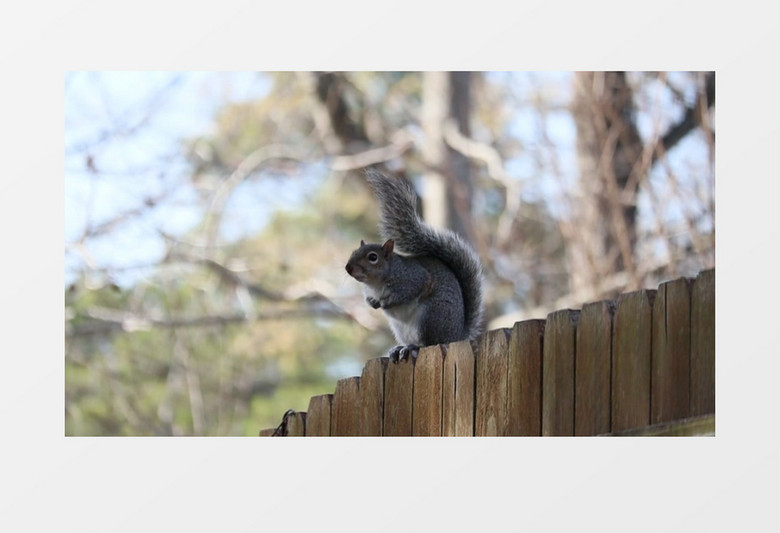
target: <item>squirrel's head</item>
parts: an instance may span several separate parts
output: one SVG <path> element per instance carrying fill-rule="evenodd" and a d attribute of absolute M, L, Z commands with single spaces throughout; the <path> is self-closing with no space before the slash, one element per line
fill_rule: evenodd
<path fill-rule="evenodd" d="M 389 239 L 383 244 L 371 243 L 367 244 L 361 239 L 360 247 L 353 251 L 345 268 L 348 274 L 360 282 L 372 285 L 378 283 L 382 283 L 385 278 L 393 259 L 393 255 L 394 243 L 393 239 Z"/>

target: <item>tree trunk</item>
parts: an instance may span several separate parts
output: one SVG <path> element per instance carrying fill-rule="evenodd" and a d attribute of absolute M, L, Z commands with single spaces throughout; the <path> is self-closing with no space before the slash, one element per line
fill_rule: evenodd
<path fill-rule="evenodd" d="M 634 253 L 636 241 L 636 194 L 641 178 L 635 171 L 642 156 L 642 143 L 633 120 L 634 113 L 632 91 L 623 72 L 582 72 L 575 75 L 572 111 L 577 129 L 577 149 L 580 172 L 579 192 L 576 196 L 572 214 L 571 235 L 568 235 L 567 252 L 569 264 L 570 290 L 574 292 L 593 290 L 599 292 L 600 281 L 613 274 L 624 271 L 629 275 L 629 285 L 638 285 Z"/>
<path fill-rule="evenodd" d="M 425 190 L 423 197 L 423 211 L 427 222 L 436 227 L 450 228 L 469 240 L 473 237 L 471 222 L 471 201 L 473 190 L 471 164 L 468 158 L 447 146 L 444 139 L 444 124 L 452 119 L 459 131 L 466 136 L 470 135 L 471 98 L 470 89 L 472 75 L 468 72 L 424 72 L 423 79 L 422 126 L 425 137 L 423 155 L 426 171 L 423 177 Z"/>

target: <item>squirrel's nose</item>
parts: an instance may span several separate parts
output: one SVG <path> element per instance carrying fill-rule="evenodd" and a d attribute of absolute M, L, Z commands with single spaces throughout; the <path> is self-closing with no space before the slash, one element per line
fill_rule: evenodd
<path fill-rule="evenodd" d="M 352 270 L 353 268 L 351 264 L 347 264 L 345 268 L 348 274 L 352 275 Z"/>

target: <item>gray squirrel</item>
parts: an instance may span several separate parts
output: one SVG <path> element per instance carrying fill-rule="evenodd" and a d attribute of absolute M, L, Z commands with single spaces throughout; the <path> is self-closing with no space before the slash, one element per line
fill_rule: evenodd
<path fill-rule="evenodd" d="M 347 273 L 362 284 L 366 302 L 375 309 L 381 308 L 388 319 L 398 345 L 387 353 L 393 363 L 408 357 L 416 358 L 420 346 L 443 344 L 466 339 L 473 341 L 481 334 L 483 309 L 482 294 L 482 267 L 476 252 L 453 231 L 433 229 L 416 214 L 416 196 L 410 184 L 404 179 L 389 177 L 374 169 L 366 169 L 366 178 L 380 204 L 379 232 L 385 244 L 367 244 L 361 240 L 360 247 L 353 252 L 346 266 Z"/>

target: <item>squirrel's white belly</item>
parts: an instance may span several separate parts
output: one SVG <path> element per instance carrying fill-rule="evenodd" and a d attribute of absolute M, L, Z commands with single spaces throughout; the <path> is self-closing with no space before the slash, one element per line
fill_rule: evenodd
<path fill-rule="evenodd" d="M 415 298 L 414 300 L 405 304 L 394 305 L 389 309 L 382 309 L 389 322 L 391 328 L 398 343 L 404 345 L 414 344 L 418 345 L 422 344 L 419 328 L 421 321 L 423 310 L 423 306 L 419 305 L 419 298 Z M 370 285 L 364 285 L 363 290 L 365 296 L 381 299 L 383 295 L 382 290 L 378 290 Z"/>
<path fill-rule="evenodd" d="M 397 342 L 404 345 L 415 344 L 420 345 L 421 343 L 419 328 L 423 306 L 418 305 L 417 300 L 407 304 L 396 306 L 389 310 L 384 311 L 389 320 L 390 325 Z"/>

